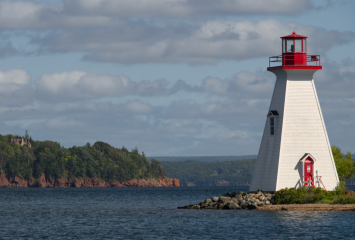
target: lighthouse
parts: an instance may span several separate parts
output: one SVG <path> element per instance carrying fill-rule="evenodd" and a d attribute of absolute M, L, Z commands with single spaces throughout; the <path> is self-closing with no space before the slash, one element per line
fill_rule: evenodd
<path fill-rule="evenodd" d="M 265 191 L 274 192 L 284 188 L 296 188 L 306 185 L 310 187 L 321 187 L 328 190 L 333 190 L 339 181 L 326 129 L 313 78 L 315 72 L 322 69 L 319 55 L 307 55 L 307 37 L 293 33 L 282 38 L 282 55 L 270 57 L 268 70 L 276 75 L 276 81 L 269 110 L 265 111 L 266 117 L 266 122 L 249 192 L 253 192 L 259 189 Z"/>

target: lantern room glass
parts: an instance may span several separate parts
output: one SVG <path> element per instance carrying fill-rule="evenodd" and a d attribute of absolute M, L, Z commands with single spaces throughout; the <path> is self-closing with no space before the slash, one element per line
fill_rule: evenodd
<path fill-rule="evenodd" d="M 282 51 L 283 53 L 298 52 L 307 52 L 307 50 L 306 39 L 282 39 Z"/>
<path fill-rule="evenodd" d="M 295 52 L 302 52 L 302 39 L 295 39 Z"/>
<path fill-rule="evenodd" d="M 287 46 L 287 52 L 294 52 L 294 40 L 292 39 L 287 39 L 286 46 L 287 44 L 286 48 Z"/>

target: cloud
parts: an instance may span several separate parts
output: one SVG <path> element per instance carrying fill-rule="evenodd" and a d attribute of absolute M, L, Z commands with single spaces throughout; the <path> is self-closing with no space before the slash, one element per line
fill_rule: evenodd
<path fill-rule="evenodd" d="M 45 74 L 35 82 L 34 95 L 32 101 L 24 103 L 20 106 L 5 106 L 0 108 L 0 131 L 5 132 L 10 130 L 14 133 L 22 134 L 21 130 L 28 129 L 34 139 L 52 139 L 58 141 L 66 146 L 79 145 L 100 140 L 108 142 L 115 142 L 115 147 L 124 145 L 129 148 L 139 147 L 146 150 L 151 149 L 150 154 L 157 153 L 164 147 L 162 154 L 176 154 L 180 151 L 194 151 L 192 147 L 202 147 L 204 143 L 213 144 L 213 140 L 226 141 L 227 145 L 245 138 L 244 132 L 256 131 L 255 121 L 261 121 L 256 116 L 254 120 L 249 119 L 267 106 L 267 101 L 262 100 L 258 103 L 242 100 L 247 95 L 240 94 L 238 99 L 232 96 L 239 91 L 244 91 L 242 87 L 229 90 L 223 96 L 223 92 L 214 93 L 203 88 L 204 80 L 197 86 L 191 86 L 181 79 L 172 84 L 168 84 L 164 80 L 142 81 L 137 83 L 124 76 L 119 76 L 92 74 L 80 71 L 71 71 L 52 74 Z M 158 100 L 153 104 L 148 103 L 147 98 L 158 97 L 164 101 L 168 100 L 168 96 L 184 90 L 187 94 L 211 95 L 224 97 L 219 100 L 209 100 L 204 103 L 197 103 L 193 100 L 179 100 L 160 105 Z M 31 80 L 26 71 L 22 70 L 16 72 L 17 76 L 9 73 L 3 81 L 13 84 L 28 85 Z M 89 101 L 96 98 L 107 97 L 109 93 L 117 99 L 130 96 L 129 100 L 118 103 L 95 101 Z M 238 76 L 237 74 L 228 79 L 216 79 L 226 82 L 230 88 Z M 221 131 L 234 133 L 227 138 L 222 138 Z M 28 78 L 18 78 L 20 72 Z M 239 132 L 238 126 L 243 125 L 243 131 Z M 140 96 L 141 100 L 132 100 L 136 96 Z M 179 140 L 185 142 L 178 144 Z M 245 118 L 246 112 L 249 118 Z M 20 124 L 15 124 L 20 120 Z M 250 142 L 254 140 L 246 139 Z M 157 144 L 160 146 L 158 151 Z"/>
<path fill-rule="evenodd" d="M 265 96 L 264 93 L 272 90 L 274 82 L 274 76 L 269 73 L 260 71 L 255 73 L 244 71 L 238 73 L 227 79 L 223 79 L 212 77 L 208 77 L 202 80 L 201 85 L 191 85 L 182 80 L 178 80 L 173 84 L 164 79 L 150 80 L 143 80 L 139 82 L 133 82 L 130 78 L 123 75 L 117 76 L 118 75 L 96 74 L 80 71 L 65 72 L 49 74 L 44 74 L 37 80 L 34 83 L 36 87 L 36 99 L 39 100 L 63 102 L 86 100 L 91 100 L 110 97 L 120 98 L 126 96 L 154 97 L 161 96 L 169 96 L 180 92 L 204 94 L 233 97 L 243 97 L 247 99 L 254 97 L 251 93 L 259 96 Z"/>
<path fill-rule="evenodd" d="M 79 71 L 64 72 L 44 75 L 35 82 L 36 89 L 30 88 L 31 78 L 25 70 L 14 69 L 0 73 L 0 84 L 8 86 L 9 98 L 17 91 L 32 91 L 32 95 L 17 105 L 9 104 L 6 100 L 2 101 L 0 108 L 0 132 L 5 133 L 11 132 L 21 134 L 27 128 L 34 139 L 50 139 L 58 141 L 66 146 L 79 145 L 100 140 L 109 142 L 118 147 L 124 145 L 130 149 L 138 146 L 148 154 L 191 155 L 204 153 L 233 154 L 255 154 L 258 148 L 275 81 L 275 75 L 264 71 L 250 72 L 245 71 L 239 72 L 228 78 L 208 77 L 201 80 L 201 84 L 192 86 L 182 80 L 171 83 L 161 80 L 135 82 L 125 76 L 95 74 Z M 314 78 L 329 136 L 332 144 L 347 141 L 343 144 L 346 149 L 352 149 L 351 133 L 355 126 L 354 104 L 355 100 L 353 79 L 355 78 L 354 63 L 350 60 L 339 64 L 325 63 L 323 70 L 317 72 Z M 172 101 L 170 96 L 178 92 L 183 93 L 185 97 Z M 106 98 L 108 96 L 119 101 L 91 101 L 95 99 Z M 6 93 L 5 89 L 0 95 L 4 99 Z"/>
<path fill-rule="evenodd" d="M 91 99 L 97 99 L 105 97 L 120 97 L 129 95 L 146 96 L 146 97 L 164 95 L 167 93 L 168 82 L 164 79 L 160 79 L 153 81 L 142 81 L 138 83 L 134 82 L 129 78 L 125 76 L 115 76 L 103 74 L 95 74 L 79 71 L 69 71 L 71 72 L 66 72 L 50 74 L 43 74 L 35 83 L 39 99 L 53 100 L 58 101 L 67 101 Z"/>
<path fill-rule="evenodd" d="M 27 1 L 5 1 L 0 1 L 0 26 L 2 29 L 27 28 L 39 23 L 39 12 L 43 9 L 45 5 L 41 4 L 32 3 Z"/>
<path fill-rule="evenodd" d="M 292 30 L 309 37 L 308 52 L 312 54 L 323 53 L 335 46 L 349 43 L 355 40 L 355 32 L 329 31 L 323 28 L 301 25 L 293 23 L 285 23 L 271 19 L 265 19 L 255 23 L 251 21 L 209 21 L 200 23 L 194 22 L 185 22 L 158 24 L 145 21 L 130 21 L 118 24 L 113 27 L 87 28 L 58 32 L 41 37 L 33 38 L 32 43 L 38 45 L 43 52 L 73 52 L 77 51 L 84 52 L 83 60 L 103 62 L 114 62 L 126 64 L 145 63 L 177 63 L 200 64 L 214 64 L 223 60 L 230 60 L 239 61 L 256 58 L 273 56 L 281 53 L 280 49 L 281 43 L 280 36 L 290 34 Z"/>
<path fill-rule="evenodd" d="M 125 112 L 128 112 L 132 114 L 143 115 L 148 115 L 153 113 L 154 112 L 154 108 L 149 104 L 138 101 L 129 101 L 121 106 L 122 110 L 125 110 Z"/>
<path fill-rule="evenodd" d="M 167 93 L 167 89 L 169 84 L 167 80 L 163 79 L 157 79 L 159 80 L 152 81 L 148 81 L 144 80 L 140 82 L 136 85 L 137 89 L 137 93 L 142 96 L 157 96 L 164 95 Z"/>
<path fill-rule="evenodd" d="M 244 98 L 247 99 L 258 97 L 265 97 L 265 93 L 269 93 L 273 89 L 275 81 L 275 77 L 271 74 L 267 72 L 263 71 L 259 71 L 255 73 L 244 71 L 240 71 L 242 72 L 237 73 L 232 77 L 228 79 L 222 79 L 210 77 L 205 78 L 202 82 L 201 89 L 202 87 L 203 91 L 214 95 Z"/>
<path fill-rule="evenodd" d="M 254 0 L 249 1 L 235 0 L 159 0 L 155 1 L 141 0 L 136 1 L 120 0 L 67 0 L 57 3 L 43 3 L 17 0 L 13 1 L 5 0 L 0 1 L 0 29 L 16 31 L 23 30 L 21 34 L 26 37 L 30 51 L 20 50 L 8 42 L 0 48 L 3 57 L 18 55 L 76 52 L 84 53 L 83 60 L 101 62 L 113 62 L 126 64 L 149 63 L 168 63 L 213 64 L 225 60 L 234 60 L 238 61 L 275 55 L 280 53 L 280 36 L 288 34 L 293 30 L 310 37 L 309 52 L 316 53 L 322 53 L 337 45 L 349 43 L 355 39 L 355 32 L 328 31 L 322 28 L 282 22 L 271 19 L 263 19 L 258 22 L 246 21 L 227 21 L 217 20 L 220 16 L 261 15 L 270 15 L 279 14 L 284 15 L 297 14 L 316 9 L 310 1 L 303 0 L 297 1 L 290 1 L 272 0 L 268 1 Z"/>
<path fill-rule="evenodd" d="M 314 77 L 316 86 L 319 93 L 329 99 L 335 100 L 336 99 L 345 99 L 354 98 L 355 80 L 355 61 L 353 60 L 347 59 L 339 63 L 335 62 L 327 62 L 323 63 L 323 69 L 317 72 Z"/>
<path fill-rule="evenodd" d="M 226 95 L 228 90 L 229 84 L 230 83 L 226 80 L 222 80 L 217 78 L 207 77 L 209 78 L 204 79 L 202 85 L 203 90 L 212 94 L 222 95 Z"/>
<path fill-rule="evenodd" d="M 244 139 L 247 140 L 252 138 L 256 136 L 253 136 L 249 131 L 237 130 L 235 131 L 225 131 L 217 133 L 214 137 L 216 137 L 219 141 L 230 140 L 234 138 L 240 139 Z"/>
<path fill-rule="evenodd" d="M 0 72 L 0 133 L 15 133 L 22 135 L 27 128 L 34 139 L 58 141 L 66 146 L 83 145 L 87 142 L 104 141 L 118 147 L 125 145 L 129 150 L 137 146 L 148 154 L 163 155 L 255 154 L 258 149 L 263 128 L 275 81 L 275 76 L 265 71 L 248 72 L 242 71 L 228 77 L 207 76 L 198 84 L 193 85 L 182 79 L 174 81 L 163 79 L 150 79 L 137 82 L 124 75 L 97 74 L 83 71 L 67 71 L 45 74 L 37 79 L 32 79 L 28 72 L 22 69 L 13 69 Z M 201 65 L 270 57 L 280 53 L 280 37 L 295 32 L 308 36 L 308 53 L 322 55 L 334 47 L 351 43 L 355 38 L 355 31 L 340 31 L 276 20 L 280 16 L 300 16 L 318 9 L 314 1 L 272 0 L 153 0 L 74 0 L 52 1 L 0 0 L 0 58 L 15 56 L 29 57 L 67 53 L 79 53 L 84 61 L 130 64 L 149 63 Z M 348 149 L 353 149 L 352 142 L 355 125 L 354 93 L 355 63 L 351 60 L 340 63 L 332 63 L 321 57 L 324 69 L 316 73 L 315 81 L 329 135 L 332 143 L 341 142 Z M 262 19 L 257 21 L 239 20 L 241 19 Z"/>
<path fill-rule="evenodd" d="M 0 105 L 7 105 L 12 106 L 25 103 L 26 102 L 33 102 L 33 94 L 34 92 L 31 86 L 30 81 L 31 77 L 28 72 L 22 69 L 11 69 L 7 71 L 0 71 L 0 86 L 1 84 L 0 93 L 0 101 L 1 101 Z"/>
<path fill-rule="evenodd" d="M 24 54 L 24 52 L 20 51 L 14 47 L 12 43 L 8 41 L 2 41 L 0 44 L 0 58 L 2 58 L 2 59 L 7 57 L 17 55 Z"/>
<path fill-rule="evenodd" d="M 4 72 L 0 72 L 0 84 L 5 87 L 0 88 L 0 93 L 14 92 L 15 91 L 25 88 L 30 85 L 30 78 L 31 78 L 27 71 L 26 71 L 22 69 L 11 69 L 9 70 Z"/>
<path fill-rule="evenodd" d="M 94 1 L 76 0 L 65 0 L 63 5 L 67 8 L 72 10 L 77 13 L 98 13 L 106 15 L 121 15 L 129 17 L 158 18 L 175 18 L 198 17 L 203 17 L 207 15 L 212 15 L 216 16 L 223 15 L 254 14 L 279 14 L 283 15 L 288 14 L 295 14 L 315 8 L 309 1 L 304 0 L 295 2 L 288 0 L 287 1 L 273 0 L 267 2 L 259 0 L 241 1 L 243 0 L 212 0 L 158 0 L 154 1 L 144 0 L 138 0 L 134 2 L 126 0 L 98 0 Z"/>
<path fill-rule="evenodd" d="M 198 120 L 180 120 L 172 119 L 170 120 L 158 120 L 154 126 L 153 130 L 157 132 L 162 135 L 171 136 L 195 136 L 201 134 L 203 131 L 203 124 Z"/>
<path fill-rule="evenodd" d="M 2 0 L 0 3 L 0 28 L 5 29 L 51 29 L 80 27 L 87 27 L 109 25 L 113 25 L 120 22 L 123 19 L 168 19 L 207 18 L 223 16 L 258 15 L 297 15 L 317 8 L 310 1 L 304 0 L 295 1 L 289 0 L 271 0 L 267 1 L 257 0 L 251 0 L 247 1 L 241 0 L 157 0 L 153 1 L 145 0 L 138 0 L 134 1 L 126 0 L 64 0 L 58 3 L 43 3 L 20 0 Z"/>
<path fill-rule="evenodd" d="M 37 91 L 42 98 L 53 99 L 64 99 L 68 100 L 79 99 L 93 99 L 102 97 L 121 96 L 128 94 L 134 90 L 134 84 L 131 80 L 124 76 L 115 76 L 91 74 L 89 73 L 78 71 L 72 71 L 70 72 L 66 72 L 50 74 L 43 74 L 35 83 Z"/>

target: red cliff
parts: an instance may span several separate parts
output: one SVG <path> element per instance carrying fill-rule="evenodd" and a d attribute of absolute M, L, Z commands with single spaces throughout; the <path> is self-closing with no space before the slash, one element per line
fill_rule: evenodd
<path fill-rule="evenodd" d="M 16 177 L 8 179 L 4 174 L 0 174 L 0 187 L 20 188 L 31 187 L 43 187 L 41 188 L 50 187 L 180 187 L 180 183 L 179 179 L 172 178 L 156 179 L 135 179 L 125 182 L 116 182 L 110 181 L 106 182 L 102 180 L 85 178 L 81 179 L 53 178 L 46 178 L 44 174 L 39 179 L 35 180 L 26 180 Z"/>
<path fill-rule="evenodd" d="M 6 178 L 5 174 L 1 174 L 0 177 L 0 187 L 9 187 L 10 184 L 8 179 Z"/>

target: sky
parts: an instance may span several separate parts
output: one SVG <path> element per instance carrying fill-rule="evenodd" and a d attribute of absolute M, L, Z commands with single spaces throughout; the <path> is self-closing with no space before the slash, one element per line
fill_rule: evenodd
<path fill-rule="evenodd" d="M 331 145 L 337 145 L 345 152 L 355 152 L 355 16 L 355 0 L 319 0 L 315 1 L 297 0 L 125 0 L 0 0 L 0 134 L 18 134 L 23 136 L 27 129 L 32 139 L 58 141 L 63 147 L 82 146 L 89 142 L 104 141 L 117 148 L 124 146 L 129 150 L 135 148 L 149 156 L 188 156 L 253 155 L 258 153 L 276 76 L 266 71 L 269 57 L 281 54 L 281 37 L 293 33 L 308 36 L 308 54 L 321 55 L 322 70 L 315 73 L 314 79 Z"/>

